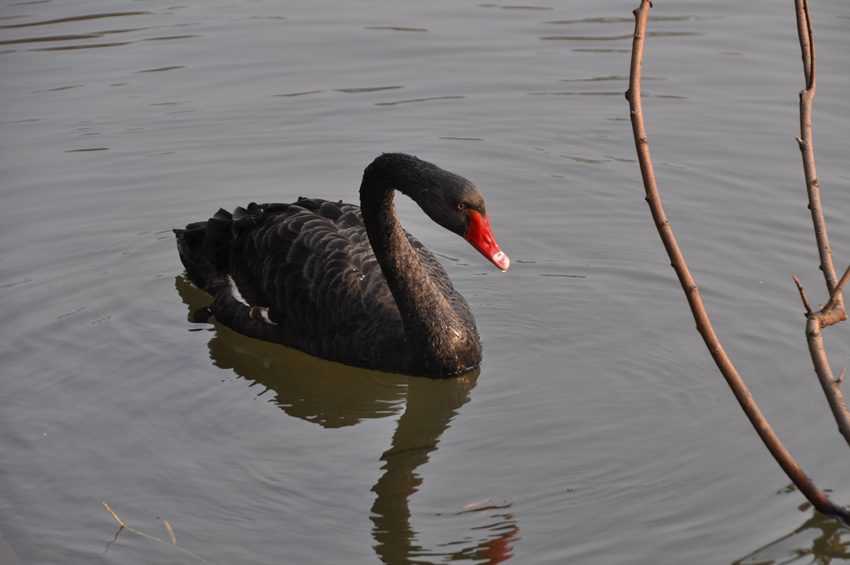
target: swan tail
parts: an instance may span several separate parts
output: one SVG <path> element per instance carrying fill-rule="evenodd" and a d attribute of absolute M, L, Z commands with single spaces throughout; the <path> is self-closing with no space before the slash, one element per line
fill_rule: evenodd
<path fill-rule="evenodd" d="M 174 229 L 180 259 L 186 270 L 189 279 L 197 286 L 208 293 L 212 294 L 223 285 L 227 284 L 226 277 L 226 264 L 229 251 L 231 237 L 229 227 L 232 220 L 228 221 L 225 216 L 227 212 L 220 210 L 214 217 L 204 222 L 198 222 L 187 225 L 185 229 Z"/>

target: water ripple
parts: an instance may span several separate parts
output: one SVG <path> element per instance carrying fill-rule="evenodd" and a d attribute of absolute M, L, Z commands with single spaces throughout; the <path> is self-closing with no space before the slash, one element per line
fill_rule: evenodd
<path fill-rule="evenodd" d="M 33 51 L 53 51 L 76 50 L 109 47 L 125 46 L 135 42 L 114 42 L 112 43 L 104 43 L 81 45 L 72 45 L 52 47 L 47 48 L 33 49 Z"/>
<path fill-rule="evenodd" d="M 431 101 L 439 100 L 460 99 L 465 98 L 465 96 L 449 95 L 447 96 L 428 97 L 424 98 L 403 100 L 391 102 L 387 102 L 377 103 L 374 105 L 381 106 L 389 106 L 410 103 L 424 102 Z"/>
<path fill-rule="evenodd" d="M 29 43 L 63 41 L 71 41 L 87 39 L 95 39 L 102 38 L 103 34 L 78 34 L 74 35 L 65 35 L 38 37 L 26 38 L 11 40 L 4 40 L 0 41 L 0 45 L 7 45 Z"/>
<path fill-rule="evenodd" d="M 368 26 L 364 29 L 377 30 L 399 31 L 410 32 L 428 32 L 428 30 L 423 28 L 412 28 L 392 26 Z"/>
<path fill-rule="evenodd" d="M 7 29 L 29 27 L 58 24 L 61 23 L 83 21 L 106 18 L 143 15 L 151 15 L 151 12 L 143 12 L 122 12 L 94 14 L 70 17 L 41 21 L 20 24 L 0 25 L 0 29 Z"/>

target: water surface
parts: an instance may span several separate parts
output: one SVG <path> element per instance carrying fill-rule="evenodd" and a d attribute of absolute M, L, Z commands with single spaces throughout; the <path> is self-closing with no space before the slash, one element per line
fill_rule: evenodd
<path fill-rule="evenodd" d="M 635 1 L 513 3 L 360 1 L 191 3 L 86 1 L 4 2 L 0 11 L 0 298 L 5 316 L 0 351 L 0 536 L 22 563 L 198 563 L 335 563 L 833 563 L 849 561 L 850 531 L 813 512 L 764 449 L 704 349 L 645 207 L 625 100 Z M 797 147 L 797 95 L 803 80 L 791 3 L 655 2 L 644 61 L 644 111 L 664 203 L 721 339 L 774 428 L 809 475 L 839 503 L 850 503 L 850 455 L 831 418 L 807 354 L 801 304 L 790 275 L 798 274 L 814 302 L 825 302 Z M 170 229 L 249 202 L 290 201 L 302 194 L 355 201 L 363 167 L 384 151 L 410 152 L 473 180 L 486 197 L 494 233 L 514 263 L 504 275 L 406 201 L 398 201 L 403 225 L 438 255 L 475 312 L 486 354 L 480 371 L 458 380 L 434 381 L 348 369 L 188 319 L 208 299 L 184 279 Z M 813 5 L 818 77 L 814 119 L 817 166 L 837 269 L 850 262 L 850 58 L 850 8 L 834 0 Z M 850 325 L 828 329 L 827 346 L 836 371 L 850 359 Z M 103 502 L 126 524 L 123 530 Z"/>

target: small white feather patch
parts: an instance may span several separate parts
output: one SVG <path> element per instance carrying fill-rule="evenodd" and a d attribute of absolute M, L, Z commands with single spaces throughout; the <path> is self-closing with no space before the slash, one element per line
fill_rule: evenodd
<path fill-rule="evenodd" d="M 271 325 L 276 325 L 276 323 L 271 320 L 268 315 L 268 308 L 252 306 L 245 300 L 232 277 L 228 275 L 228 280 L 233 298 L 250 308 L 250 317 L 253 319 L 259 319 Z"/>
<path fill-rule="evenodd" d="M 227 277 L 231 290 L 232 296 L 238 301 L 247 306 L 251 306 L 242 296 L 235 282 L 232 277 L 228 273 Z"/>

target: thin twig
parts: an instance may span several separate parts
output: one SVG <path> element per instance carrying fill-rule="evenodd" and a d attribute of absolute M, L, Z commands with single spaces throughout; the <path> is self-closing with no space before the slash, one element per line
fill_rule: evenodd
<path fill-rule="evenodd" d="M 688 300 L 699 331 L 717 365 L 743 410 L 770 452 L 792 481 L 815 507 L 824 514 L 834 516 L 850 524 L 850 509 L 841 507 L 832 502 L 804 473 L 770 427 L 721 345 L 712 327 L 700 297 L 698 289 L 688 269 L 663 210 L 651 162 L 641 105 L 640 82 L 646 24 L 651 3 L 647 0 L 642 0 L 639 8 L 634 11 L 636 22 L 631 61 L 629 87 L 626 96 L 630 104 L 630 114 L 638 157 L 647 197 L 654 221 Z"/>
<path fill-rule="evenodd" d="M 802 284 L 796 276 L 792 276 L 797 286 L 806 310 L 807 315 L 810 315 L 814 313 L 811 308 L 805 293 L 804 288 Z"/>
<path fill-rule="evenodd" d="M 824 311 L 832 311 L 840 301 L 842 290 L 850 278 L 850 264 L 842 276 L 842 277 L 836 285 L 828 302 L 824 307 Z"/>
<path fill-rule="evenodd" d="M 814 50 L 813 29 L 809 13 L 808 0 L 795 0 L 795 7 L 797 12 L 798 30 L 798 34 L 801 46 L 801 53 L 803 64 L 804 76 L 807 90 L 814 90 L 815 86 L 815 61 Z"/>
<path fill-rule="evenodd" d="M 837 282 L 820 196 L 820 187 L 815 165 L 812 132 L 812 106 L 816 91 L 815 52 L 812 24 L 807 0 L 795 0 L 798 34 L 801 51 L 806 88 L 800 92 L 800 135 L 797 139 L 801 153 L 809 203 L 820 259 L 820 267 L 824 276 L 828 292 L 832 294 Z M 837 297 L 838 308 L 844 309 L 840 292 Z"/>

